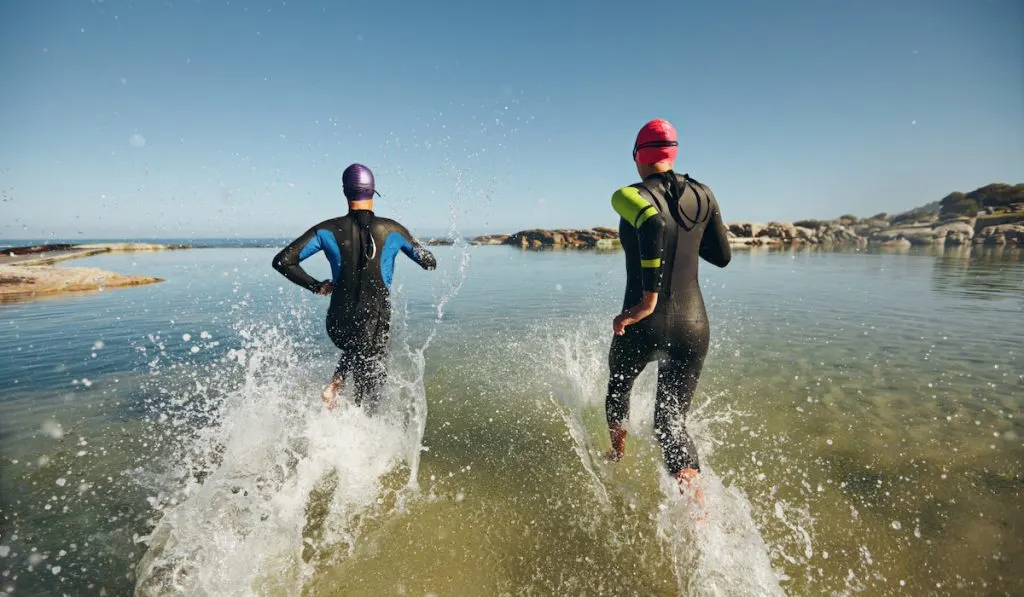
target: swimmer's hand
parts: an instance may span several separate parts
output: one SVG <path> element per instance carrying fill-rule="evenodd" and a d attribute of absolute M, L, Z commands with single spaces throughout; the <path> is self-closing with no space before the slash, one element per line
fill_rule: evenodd
<path fill-rule="evenodd" d="M 658 292 L 645 292 L 641 302 L 626 310 L 619 314 L 613 321 L 613 330 L 615 334 L 620 336 L 624 334 L 626 327 L 641 321 L 653 313 L 658 301 Z"/>
<path fill-rule="evenodd" d="M 318 295 L 324 296 L 329 295 L 333 292 L 333 283 L 330 281 L 325 281 L 320 283 L 320 285 L 313 291 Z"/>
<path fill-rule="evenodd" d="M 435 256 L 428 250 L 422 247 L 419 247 L 415 250 L 416 260 L 423 270 L 435 270 L 437 264 Z"/>

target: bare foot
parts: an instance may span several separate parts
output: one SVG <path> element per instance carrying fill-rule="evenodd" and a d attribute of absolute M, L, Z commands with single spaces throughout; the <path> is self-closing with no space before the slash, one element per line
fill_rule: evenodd
<path fill-rule="evenodd" d="M 676 478 L 679 485 L 680 492 L 683 496 L 687 497 L 690 503 L 698 506 L 703 511 L 698 518 L 698 522 L 704 522 L 707 517 L 707 513 L 704 508 L 705 504 L 703 490 L 700 483 L 700 474 L 696 469 L 690 468 L 684 468 L 677 473 Z"/>
<path fill-rule="evenodd" d="M 334 380 L 324 389 L 322 397 L 325 404 L 328 409 L 333 411 L 337 405 L 337 395 L 340 389 L 341 380 Z"/>
<path fill-rule="evenodd" d="M 619 462 L 624 455 L 625 449 L 625 443 L 627 432 L 621 425 L 614 425 L 609 428 L 609 432 L 611 441 L 611 449 L 603 454 L 605 460 L 611 462 Z"/>

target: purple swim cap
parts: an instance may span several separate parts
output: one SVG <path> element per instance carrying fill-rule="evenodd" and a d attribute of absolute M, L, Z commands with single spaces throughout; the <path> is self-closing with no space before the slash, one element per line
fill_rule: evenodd
<path fill-rule="evenodd" d="M 349 166 L 345 169 L 342 176 L 343 192 L 346 198 L 351 201 L 372 199 L 374 193 L 378 194 L 375 190 L 375 185 L 374 176 L 371 170 L 367 167 L 361 164 L 356 163 Z"/>

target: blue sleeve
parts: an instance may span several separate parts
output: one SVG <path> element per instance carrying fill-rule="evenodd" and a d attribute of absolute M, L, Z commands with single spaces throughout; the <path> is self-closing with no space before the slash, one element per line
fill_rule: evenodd
<path fill-rule="evenodd" d="M 403 243 L 401 247 L 402 252 L 422 268 L 428 270 L 436 269 L 436 260 L 432 253 L 424 247 L 415 241 L 406 229 L 403 226 L 398 233 L 402 237 Z"/>
<path fill-rule="evenodd" d="M 274 258 L 272 264 L 274 268 L 292 282 L 311 291 L 316 289 L 321 283 L 312 277 L 298 264 L 303 260 L 313 255 L 322 249 L 317 229 L 313 227 L 279 252 Z"/>
<path fill-rule="evenodd" d="M 323 249 L 319 233 L 318 233 L 304 245 L 299 255 L 299 260 L 302 261 L 317 253 Z"/>

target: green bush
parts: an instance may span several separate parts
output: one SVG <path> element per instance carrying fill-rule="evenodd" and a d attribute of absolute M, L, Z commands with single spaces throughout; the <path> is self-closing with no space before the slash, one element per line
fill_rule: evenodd
<path fill-rule="evenodd" d="M 992 207 L 997 208 L 1009 206 L 1011 204 L 1024 202 L 1024 184 L 1011 185 L 999 183 L 993 183 L 977 189 L 966 194 L 965 198 L 974 201 L 979 207 Z"/>
<path fill-rule="evenodd" d="M 927 210 L 916 209 L 892 217 L 890 221 L 890 225 L 910 224 L 920 220 L 931 221 L 934 217 L 934 213 Z"/>

